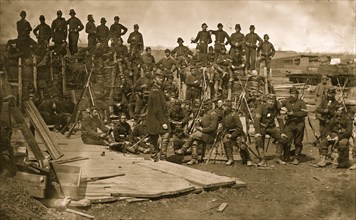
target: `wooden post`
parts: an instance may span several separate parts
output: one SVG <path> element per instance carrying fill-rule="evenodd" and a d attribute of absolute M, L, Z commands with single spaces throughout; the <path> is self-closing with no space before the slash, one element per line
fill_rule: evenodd
<path fill-rule="evenodd" d="M 33 83 L 36 94 L 37 92 L 37 75 L 38 77 L 37 72 L 37 60 L 35 55 L 33 58 L 33 65 L 34 63 L 33 70 Z"/>
<path fill-rule="evenodd" d="M 54 79 L 53 66 L 53 54 L 54 53 L 50 52 L 50 75 L 51 81 L 52 83 Z"/>
<path fill-rule="evenodd" d="M 66 92 L 66 77 L 65 66 L 65 62 L 64 57 L 61 58 L 61 62 L 62 78 L 62 84 L 63 98 Z"/>
<path fill-rule="evenodd" d="M 19 102 L 18 102 L 20 109 L 22 105 L 22 93 L 23 89 L 22 82 L 22 63 L 21 56 L 18 61 L 18 94 Z"/>

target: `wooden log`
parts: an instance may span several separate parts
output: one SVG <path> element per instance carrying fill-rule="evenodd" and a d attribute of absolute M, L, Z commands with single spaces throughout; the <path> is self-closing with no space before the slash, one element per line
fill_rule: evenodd
<path fill-rule="evenodd" d="M 64 96 L 66 92 L 66 78 L 65 65 L 65 61 L 63 56 L 61 59 L 61 63 L 62 79 L 62 85 L 63 93 L 62 95 Z"/>
<path fill-rule="evenodd" d="M 22 76 L 22 62 L 21 58 L 19 58 L 18 63 L 18 97 L 19 95 L 18 99 L 19 103 L 18 103 L 21 108 L 22 105 L 22 94 L 23 96 L 22 91 L 23 91 Z"/>
<path fill-rule="evenodd" d="M 38 75 L 37 72 L 37 61 L 36 56 L 33 56 L 33 82 L 35 91 L 37 94 L 37 87 L 38 89 L 37 82 Z"/>

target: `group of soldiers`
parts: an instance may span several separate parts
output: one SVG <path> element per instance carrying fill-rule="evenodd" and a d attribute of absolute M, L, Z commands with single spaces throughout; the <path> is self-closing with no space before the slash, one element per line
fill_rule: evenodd
<path fill-rule="evenodd" d="M 167 148 L 171 142 L 176 155 L 190 153 L 193 157 L 187 164 L 197 164 L 199 153 L 205 154 L 204 149 L 222 141 L 228 159 L 226 165 L 234 164 L 233 151 L 234 146 L 239 149 L 243 164 L 252 165 L 250 152 L 260 159 L 258 166 L 266 166 L 265 147 L 266 134 L 270 136 L 276 144 L 275 163 L 285 164 L 292 159 L 293 164 L 298 165 L 302 154 L 305 123 L 308 111 L 296 88 L 291 89 L 289 98 L 280 102 L 273 93 L 266 95 L 250 109 L 248 103 L 241 102 L 231 95 L 226 95 L 226 91 L 232 90 L 235 83 L 249 74 L 256 75 L 260 72 L 260 64 L 264 62 L 268 75 L 275 50 L 266 33 L 262 39 L 256 34 L 254 24 L 249 27 L 250 32 L 245 35 L 241 33 L 241 26 L 236 24 L 234 33 L 229 36 L 223 29 L 223 25 L 219 23 L 216 30 L 208 30 L 207 24 L 202 23 L 202 30 L 190 41 L 197 44 L 195 54 L 185 45 L 182 37 L 177 39 L 178 46 L 171 50 L 165 49 L 165 57 L 156 62 L 150 47 L 144 48 L 143 38 L 138 25 L 134 25 L 134 30 L 128 37 L 129 48 L 125 45 L 122 37 L 129 30 L 119 22 L 119 17 L 115 15 L 114 22 L 109 29 L 106 25 L 106 19 L 101 17 L 101 25 L 95 26 L 93 16 L 89 15 L 85 30 L 88 34 L 88 47 L 78 51 L 79 32 L 85 28 L 76 15 L 72 8 L 69 13 L 72 18 L 65 20 L 62 16 L 62 12 L 57 10 L 57 17 L 52 23 L 51 27 L 46 24 L 44 16 L 40 16 L 41 24 L 34 29 L 34 33 L 38 39 L 37 43 L 30 38 L 31 25 L 25 20 L 26 12 L 20 12 L 21 20 L 17 23 L 18 35 L 15 47 L 21 52 L 21 56 L 31 50 L 37 52 L 44 48 L 46 52 L 42 52 L 41 65 L 48 65 L 47 57 L 49 52 L 57 56 L 67 56 L 67 36 L 69 43 L 69 51 L 72 59 L 83 60 L 86 67 L 95 73 L 92 98 L 97 104 L 91 107 L 81 121 L 83 142 L 87 144 L 102 144 L 119 151 L 135 153 L 151 153 L 151 159 L 155 161 L 167 159 Z M 348 161 L 348 140 L 351 136 L 352 120 L 345 115 L 346 108 L 332 99 L 333 90 L 328 91 L 317 111 L 328 119 L 320 122 L 322 133 L 320 137 L 320 160 L 317 166 L 324 167 L 331 156 L 329 146 L 339 154 L 333 157 L 335 165 L 346 168 Z M 246 142 L 251 138 L 247 127 L 244 131 L 240 118 L 242 114 L 255 128 L 256 154 Z M 68 110 L 61 114 L 55 113 L 58 129 L 63 128 L 75 106 L 67 95 Z M 100 73 L 109 68 L 115 68 L 114 86 L 108 88 Z M 42 101 L 38 106 L 41 111 L 66 106 L 55 102 L 52 95 L 49 102 Z M 182 83 L 186 86 L 186 94 L 182 95 Z M 214 46 L 209 46 L 212 42 L 212 36 L 215 36 Z M 54 42 L 54 46 L 48 47 L 50 39 Z M 128 124 L 127 119 L 132 119 L 135 124 Z M 104 123 L 112 122 L 111 128 Z M 231 45 L 228 53 L 226 45 Z M 295 149 L 291 151 L 292 144 Z M 46 118 L 46 113 L 41 114 Z"/>

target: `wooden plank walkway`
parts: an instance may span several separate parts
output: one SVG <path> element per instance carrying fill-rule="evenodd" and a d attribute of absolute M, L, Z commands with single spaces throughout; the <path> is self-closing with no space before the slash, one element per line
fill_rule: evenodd
<path fill-rule="evenodd" d="M 54 138 L 61 142 L 65 142 L 66 144 L 59 146 L 64 155 L 61 159 L 62 160 L 78 157 L 85 157 L 90 159 L 69 162 L 65 165 L 78 166 L 82 168 L 82 181 L 80 189 L 80 198 L 86 198 L 96 202 L 101 200 L 105 201 L 125 197 L 148 198 L 157 198 L 169 196 L 174 196 L 191 192 L 201 189 L 210 189 L 218 187 L 238 185 L 240 187 L 246 186 L 246 184 L 234 178 L 216 175 L 211 173 L 180 165 L 164 161 L 154 162 L 145 159 L 141 156 L 137 155 L 125 154 L 108 150 L 105 146 L 87 145 L 83 144 L 79 134 L 75 134 L 69 140 L 59 133 L 52 133 Z M 112 175 L 122 173 L 126 175 L 120 176 L 88 182 L 83 181 L 89 177 L 94 177 Z"/>

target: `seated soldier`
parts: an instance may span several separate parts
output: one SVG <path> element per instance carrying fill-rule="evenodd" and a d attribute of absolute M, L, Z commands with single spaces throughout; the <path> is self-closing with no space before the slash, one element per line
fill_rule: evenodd
<path fill-rule="evenodd" d="M 115 140 L 118 144 L 113 147 L 111 147 L 111 149 L 123 152 L 128 152 L 136 154 L 137 153 L 136 149 L 131 146 L 129 140 L 129 136 L 131 133 L 131 127 L 126 121 L 127 119 L 125 114 L 121 114 L 120 117 L 119 121 L 114 127 L 114 138 Z"/>
<path fill-rule="evenodd" d="M 237 112 L 236 113 L 237 107 L 235 103 L 232 107 L 232 103 L 230 101 L 224 103 L 223 107 L 225 111 L 225 116 L 222 121 L 224 132 L 223 141 L 224 147 L 228 161 L 226 163 L 227 166 L 234 164 L 233 151 L 233 146 L 237 143 L 240 150 L 241 160 L 242 158 L 242 163 L 248 166 L 252 166 L 252 162 L 248 151 L 248 147 L 245 142 L 245 135 L 241 121 Z"/>
<path fill-rule="evenodd" d="M 114 140 L 113 136 L 111 134 L 111 129 L 105 126 L 103 122 L 99 116 L 99 112 L 97 108 L 96 107 L 92 107 L 88 116 L 85 117 L 82 122 L 82 132 L 81 136 L 83 143 L 93 145 L 103 145 L 113 147 L 118 144 Z M 98 132 L 98 129 L 100 129 L 100 132 Z"/>
<path fill-rule="evenodd" d="M 70 114 L 65 112 L 63 102 L 59 101 L 59 97 L 48 97 L 40 103 L 38 107 L 37 107 L 40 114 L 44 120 L 47 125 L 54 125 L 54 129 L 58 131 L 62 129 L 67 123 L 71 115 Z"/>
<path fill-rule="evenodd" d="M 140 115 L 142 116 L 137 116 L 135 120 L 137 121 L 137 123 L 134 127 L 129 137 L 130 142 L 133 144 L 138 151 L 139 152 L 146 154 L 149 154 L 150 152 L 150 148 L 148 140 L 148 135 L 146 130 L 145 115 Z M 137 147 L 135 146 L 136 144 L 137 146 Z"/>
<path fill-rule="evenodd" d="M 214 142 L 214 137 L 216 136 L 216 132 L 218 127 L 218 116 L 215 110 L 213 109 L 212 108 L 211 103 L 207 103 L 205 107 L 201 109 L 200 114 L 200 115 L 204 115 L 203 116 L 199 123 L 196 124 L 195 129 L 196 131 L 192 133 L 188 139 L 184 144 L 181 149 L 177 150 L 177 154 L 184 154 L 190 146 L 191 148 L 192 146 L 192 160 L 187 163 L 189 165 L 197 164 L 198 162 L 198 144 L 205 144 L 203 143 L 209 144 Z"/>
<path fill-rule="evenodd" d="M 333 163 L 335 167 L 342 168 L 347 168 L 349 165 L 349 139 L 352 134 L 352 119 L 346 114 L 345 109 L 343 105 L 337 105 L 335 116 L 331 119 L 326 128 L 326 137 L 321 141 L 320 146 L 319 152 L 320 156 L 320 160 L 316 167 L 324 167 L 327 165 L 326 160 L 326 156 L 333 156 Z M 329 146 L 332 146 L 330 153 L 329 151 Z"/>

